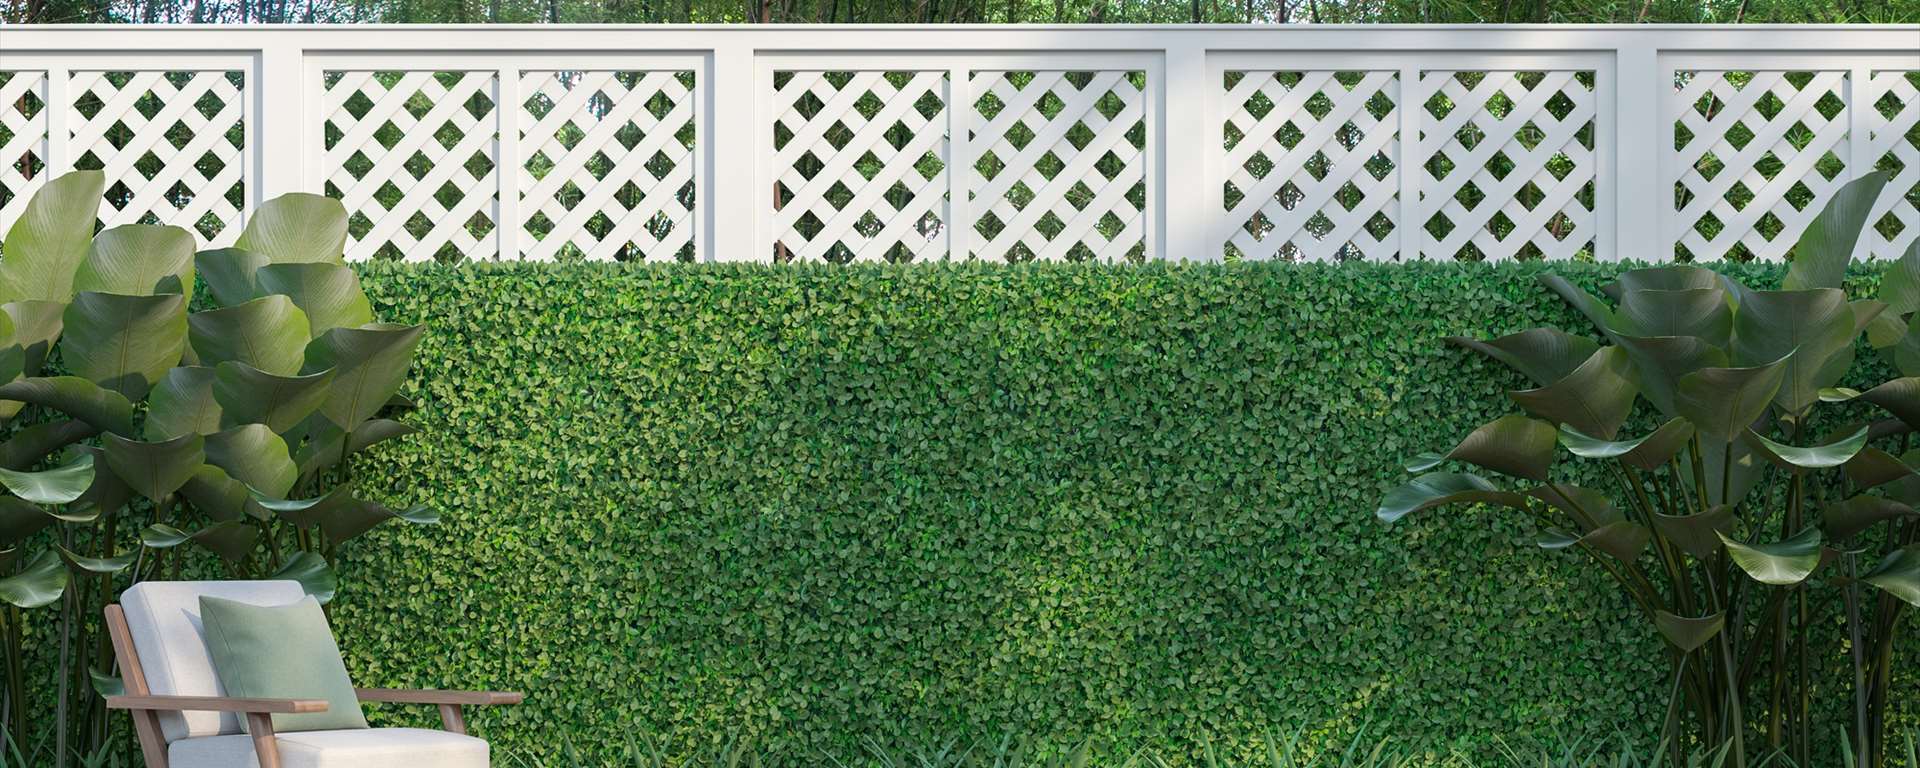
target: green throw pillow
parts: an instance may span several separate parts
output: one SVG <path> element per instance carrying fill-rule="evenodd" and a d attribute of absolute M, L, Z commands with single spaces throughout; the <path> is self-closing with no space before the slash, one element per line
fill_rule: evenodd
<path fill-rule="evenodd" d="M 311 595 L 291 605 L 261 606 L 203 595 L 199 600 L 204 633 L 217 676 L 229 697 L 324 699 L 330 704 L 327 712 L 271 715 L 275 730 L 282 732 L 368 728 L 367 724 L 324 613 Z"/>

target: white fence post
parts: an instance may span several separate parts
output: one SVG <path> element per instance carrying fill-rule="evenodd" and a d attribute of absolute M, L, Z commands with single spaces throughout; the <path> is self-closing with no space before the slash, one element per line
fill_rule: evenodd
<path fill-rule="evenodd" d="M 771 94 L 756 92 L 755 51 L 743 40 L 728 40 L 714 48 L 699 86 L 706 92 L 707 113 L 699 121 L 706 129 L 700 147 L 707 169 L 705 189 L 697 190 L 705 224 L 698 252 L 701 260 L 752 261 L 768 259 L 772 250 L 761 231 L 773 212 L 758 210 L 757 202 L 764 197 L 758 189 L 758 157 L 772 153 L 772 146 L 755 146 L 762 133 L 754 122 L 762 117 L 761 106 Z"/>
<path fill-rule="evenodd" d="M 503 260 L 518 260 L 523 257 L 522 238 L 522 216 L 519 210 L 522 163 L 520 141 L 520 124 L 523 107 L 520 85 L 520 67 L 501 67 L 496 74 L 495 112 L 497 121 L 496 169 L 497 193 L 495 212 L 495 233 L 499 256 Z"/>
<path fill-rule="evenodd" d="M 289 34 L 270 37 L 259 53 L 258 66 L 248 74 L 247 87 L 252 91 L 255 121 L 246 127 L 247 141 L 254 150 L 251 178 L 247 179 L 250 207 L 287 192 L 304 191 L 319 193 L 323 189 L 302 189 L 306 177 L 305 160 L 314 152 L 312 143 L 321 140 L 317 124 L 324 116 L 307 114 L 308 93 L 321 87 L 320 83 L 302 82 L 305 70 L 303 50 Z"/>
<path fill-rule="evenodd" d="M 1661 105 L 1673 85 L 1663 69 L 1657 48 L 1642 44 L 1617 48 L 1614 84 L 1614 147 L 1609 147 L 1609 162 L 1614 166 L 1615 226 L 1610 247 L 1596 254 L 1598 259 L 1663 261 L 1672 258 L 1670 245 L 1663 250 L 1663 206 L 1671 207 L 1671 189 L 1662 195 L 1663 165 L 1672 147 L 1660 145 L 1661 137 L 1671 134 L 1660 129 Z"/>
<path fill-rule="evenodd" d="M 1157 201 L 1161 226 L 1149 253 L 1152 259 L 1216 261 L 1224 257 L 1221 243 L 1208 243 L 1212 220 L 1220 218 L 1220 211 L 1206 207 L 1219 193 L 1208 188 L 1219 181 L 1207 177 L 1208 156 L 1221 150 L 1216 139 L 1209 138 L 1216 119 L 1210 106 L 1218 100 L 1214 95 L 1221 84 L 1208 82 L 1207 50 L 1199 41 L 1189 37 L 1165 48 L 1158 127 L 1162 135 L 1148 138 L 1151 145 L 1156 146 L 1161 193 Z"/>

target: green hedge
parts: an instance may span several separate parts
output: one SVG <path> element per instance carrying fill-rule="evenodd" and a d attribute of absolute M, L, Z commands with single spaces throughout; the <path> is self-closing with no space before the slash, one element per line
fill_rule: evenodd
<path fill-rule="evenodd" d="M 1504 410 L 1500 390 L 1521 381 L 1439 341 L 1444 334 L 1584 326 L 1533 281 L 1541 266 L 888 267 L 365 266 L 380 317 L 431 324 L 415 386 L 424 431 L 366 472 L 399 498 L 438 506 L 443 526 L 375 533 L 351 550 L 334 616 L 358 681 L 380 685 L 482 685 L 527 691 L 527 705 L 477 715 L 477 724 L 505 752 L 538 752 L 565 736 L 587 751 L 617 748 L 629 733 L 655 734 L 679 750 L 744 737 L 800 766 L 856 751 L 862 742 L 929 745 L 979 738 L 1189 749 L 1203 738 L 1243 745 L 1266 730 L 1345 734 L 1366 721 L 1404 741 L 1485 749 L 1496 736 L 1650 734 L 1664 700 L 1661 647 L 1627 603 L 1590 565 L 1535 549 L 1530 528 L 1496 512 L 1434 514 L 1388 529 L 1369 514 L 1408 454 L 1445 445 Z M 1594 285 L 1611 267 L 1557 266 Z"/>

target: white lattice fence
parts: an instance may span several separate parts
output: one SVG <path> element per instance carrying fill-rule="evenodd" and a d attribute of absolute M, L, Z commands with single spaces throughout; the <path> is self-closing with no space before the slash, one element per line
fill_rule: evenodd
<path fill-rule="evenodd" d="M 1408 107 L 1422 110 L 1420 134 L 1410 158 L 1422 170 L 1420 212 L 1411 222 L 1424 232 L 1419 252 L 1423 258 L 1485 260 L 1525 258 L 1565 259 L 1593 251 L 1596 226 L 1594 204 L 1597 170 L 1594 152 L 1595 106 L 1594 75 L 1591 71 L 1493 72 L 1423 71 L 1419 90 Z"/>
<path fill-rule="evenodd" d="M 1689 71 L 1679 73 L 1668 100 L 1677 155 L 1672 159 L 1674 208 L 1668 233 L 1677 259 L 1780 258 L 1790 250 L 1797 235 L 1841 185 L 1848 181 L 1849 127 L 1846 71 L 1805 72 Z"/>
<path fill-rule="evenodd" d="M 75 168 L 103 170 L 109 182 L 100 217 L 104 225 L 163 222 L 188 227 L 205 243 L 224 244 L 237 237 L 246 198 L 244 167 L 245 128 L 244 123 L 245 73 L 237 71 L 75 71 L 69 86 L 72 102 L 67 118 L 68 152 Z"/>
<path fill-rule="evenodd" d="M 1146 211 L 1145 156 L 1147 137 L 1143 72 L 988 71 L 971 72 L 972 111 L 968 112 L 970 141 L 978 159 L 963 170 L 974 216 L 973 227 L 980 237 L 970 255 L 993 260 L 1118 260 L 1143 256 Z"/>
<path fill-rule="evenodd" d="M 419 260 L 493 259 L 497 253 L 498 189 L 495 177 L 498 154 L 496 117 L 497 79 L 495 72 L 377 71 L 327 72 L 322 109 L 327 130 L 323 167 L 328 194 L 339 197 L 350 213 L 350 257 Z"/>
<path fill-rule="evenodd" d="M 48 157 L 46 97 L 47 77 L 43 71 L 0 72 L 0 225 L 8 224 L 18 217 L 30 194 L 44 181 Z"/>
<path fill-rule="evenodd" d="M 19 28 L 0 50 L 0 232 L 45 179 L 75 168 L 102 168 L 111 178 L 101 224 L 146 221 L 188 226 L 210 247 L 230 243 L 251 206 L 292 190 L 335 195 L 350 209 L 351 259 L 699 260 L 820 261 L 1248 259 L 1252 260 L 1781 259 L 1838 186 L 1877 168 L 1891 175 L 1858 256 L 1895 257 L 1920 239 L 1920 27 L 1618 28 L 1143 27 L 862 29 L 741 25 L 691 28 L 621 27 L 267 29 Z"/>
<path fill-rule="evenodd" d="M 1272 71 L 1236 70 L 1225 73 L 1226 98 L 1224 207 L 1227 212 L 1224 254 L 1231 258 L 1300 260 L 1391 259 L 1400 246 L 1392 234 L 1399 225 L 1398 130 L 1400 87 L 1397 72 Z"/>
<path fill-rule="evenodd" d="M 1876 224 L 1864 247 L 1873 256 L 1892 258 L 1904 252 L 1920 238 L 1920 71 L 1872 71 L 1870 83 L 1858 101 L 1868 134 L 1865 156 L 1873 162 L 1876 169 L 1888 172 L 1892 176 L 1870 218 Z"/>
<path fill-rule="evenodd" d="M 519 133 L 521 225 L 526 233 L 524 259 L 576 258 L 592 260 L 692 259 L 694 230 L 694 116 L 692 92 L 694 73 L 662 71 L 529 71 L 522 73 L 520 87 L 525 112 Z"/>
<path fill-rule="evenodd" d="M 861 260 L 909 261 L 945 257 L 948 249 L 948 81 L 946 71 L 802 72 L 782 72 L 776 76 L 773 166 L 776 170 L 773 222 L 775 259 L 848 261 Z"/>

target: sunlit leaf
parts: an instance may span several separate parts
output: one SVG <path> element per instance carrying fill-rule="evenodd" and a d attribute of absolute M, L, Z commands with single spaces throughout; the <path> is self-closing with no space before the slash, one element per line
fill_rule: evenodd
<path fill-rule="evenodd" d="M 1818 528 L 1808 527 L 1792 537 L 1779 542 L 1752 544 L 1742 543 L 1720 533 L 1722 542 L 1735 564 L 1756 581 L 1777 586 L 1797 584 L 1806 579 L 1821 563 L 1822 536 Z"/>

